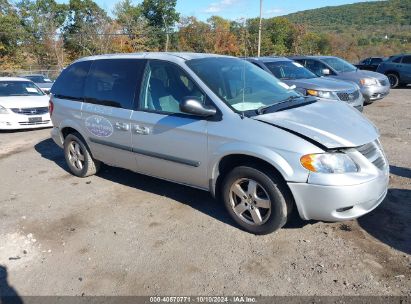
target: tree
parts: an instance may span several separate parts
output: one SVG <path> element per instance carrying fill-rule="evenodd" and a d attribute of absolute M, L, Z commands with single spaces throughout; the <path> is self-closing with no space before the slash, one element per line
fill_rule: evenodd
<path fill-rule="evenodd" d="M 239 55 L 240 51 L 237 40 L 235 35 L 230 31 L 231 25 L 230 21 L 218 16 L 213 16 L 206 21 L 210 24 L 212 32 L 213 30 L 214 43 L 214 47 L 213 52 L 218 54 Z"/>
<path fill-rule="evenodd" d="M 101 8 L 92 0 L 70 0 L 69 4 L 68 19 L 63 30 L 64 42 L 66 50 L 68 51 L 72 59 L 87 55 L 92 55 L 107 52 L 111 41 L 113 37 L 108 35 L 113 30 L 112 21 L 107 15 L 105 11 Z"/>
<path fill-rule="evenodd" d="M 116 21 L 120 27 L 120 32 L 127 36 L 120 38 L 120 45 L 121 43 L 120 52 L 134 52 L 158 50 L 158 37 L 156 29 L 149 25 L 148 21 L 142 13 L 142 8 L 140 5 L 134 6 L 130 0 L 123 0 L 116 5 L 114 13 L 116 17 Z"/>
<path fill-rule="evenodd" d="M 178 37 L 179 43 L 179 51 L 199 52 L 201 53 L 212 52 L 213 48 L 213 44 L 211 40 L 211 30 L 210 25 L 204 22 L 200 21 L 195 17 L 187 17 L 180 20 Z"/>
<path fill-rule="evenodd" d="M 141 6 L 142 12 L 144 16 L 148 21 L 149 25 L 155 28 L 159 29 L 163 29 L 166 35 L 165 48 L 167 51 L 169 42 L 169 33 L 170 29 L 179 19 L 179 13 L 175 10 L 177 0 L 143 0 Z M 161 43 L 164 43 L 164 36 L 160 35 L 159 39 Z"/>
<path fill-rule="evenodd" d="M 64 65 L 64 51 L 62 41 L 57 33 L 61 28 L 67 17 L 67 6 L 64 4 L 59 4 L 52 0 L 39 0 L 35 1 L 25 0 L 21 0 L 17 5 L 20 21 L 25 31 L 25 36 L 24 43 L 26 51 L 30 53 L 34 58 L 37 64 L 47 68 L 53 65 L 58 65 L 61 69 Z"/>
<path fill-rule="evenodd" d="M 0 56 L 13 56 L 17 50 L 19 41 L 21 40 L 23 31 L 22 27 L 21 27 L 19 18 L 15 9 L 7 0 L 0 0 Z"/>

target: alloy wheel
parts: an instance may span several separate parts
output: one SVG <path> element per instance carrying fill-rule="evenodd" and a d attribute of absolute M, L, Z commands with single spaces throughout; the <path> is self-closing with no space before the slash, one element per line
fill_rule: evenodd
<path fill-rule="evenodd" d="M 78 170 L 83 170 L 84 166 L 85 158 L 81 145 L 77 142 L 72 140 L 69 144 L 68 154 L 69 161 L 72 166 Z"/>
<path fill-rule="evenodd" d="M 233 183 L 230 189 L 230 201 L 231 207 L 235 214 L 243 221 L 248 224 L 257 226 L 262 225 L 270 218 L 272 208 L 270 199 L 266 191 L 259 183 L 252 179 L 246 178 L 242 178 Z"/>

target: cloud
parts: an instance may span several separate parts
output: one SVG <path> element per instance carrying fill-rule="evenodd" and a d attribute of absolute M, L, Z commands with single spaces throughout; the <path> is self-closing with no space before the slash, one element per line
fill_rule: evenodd
<path fill-rule="evenodd" d="M 285 11 L 283 9 L 279 8 L 270 8 L 272 9 L 264 10 L 263 9 L 263 14 L 266 16 L 271 16 L 275 15 L 284 14 Z"/>
<path fill-rule="evenodd" d="M 219 0 L 221 1 L 211 3 L 204 11 L 205 13 L 212 14 L 218 13 L 222 11 L 239 2 L 239 0 Z"/>

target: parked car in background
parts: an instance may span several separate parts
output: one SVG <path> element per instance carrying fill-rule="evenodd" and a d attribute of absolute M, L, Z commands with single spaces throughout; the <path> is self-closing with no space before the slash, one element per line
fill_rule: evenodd
<path fill-rule="evenodd" d="M 376 71 L 378 67 L 385 59 L 384 57 L 369 57 L 362 60 L 357 64 L 355 66 L 360 69 L 363 70 Z"/>
<path fill-rule="evenodd" d="M 248 62 L 232 57 L 207 54 L 181 53 L 146 53 L 88 57 L 77 61 L 62 72 L 52 89 L 50 104 L 53 125 L 52 138 L 63 150 L 68 167 L 75 176 L 85 177 L 96 173 L 102 162 L 148 175 L 205 190 L 222 199 L 229 214 L 243 229 L 256 234 L 266 234 L 283 227 L 294 206 L 304 220 L 313 219 L 329 221 L 343 221 L 359 217 L 375 209 L 386 197 L 389 175 L 389 166 L 380 144 L 378 130 L 362 115 L 343 102 L 321 101 L 314 97 L 301 95 L 268 73 Z"/>
<path fill-rule="evenodd" d="M 390 84 L 388 79 L 386 76 L 376 72 L 360 70 L 351 64 L 341 58 L 330 56 L 294 56 L 289 58 L 296 61 L 297 61 L 316 74 L 320 76 L 326 76 L 342 80 L 354 82 L 359 85 L 362 94 L 365 100 L 365 104 L 369 104 L 375 101 L 383 98 L 389 94 L 390 90 Z"/>
<path fill-rule="evenodd" d="M 392 56 L 390 58 L 379 65 L 377 72 L 384 74 L 388 77 L 392 88 L 400 86 L 404 86 L 411 83 L 411 54 L 402 54 L 398 55 Z"/>
<path fill-rule="evenodd" d="M 46 93 L 49 94 L 52 86 L 54 82 L 50 79 L 40 74 L 31 74 L 29 75 L 24 75 L 20 76 L 20 77 L 28 79 L 32 81 L 40 88 Z"/>
<path fill-rule="evenodd" d="M 32 82 L 24 78 L 0 77 L 0 130 L 23 129 L 45 127 L 51 127 L 52 125 L 49 113 L 49 97 L 38 87 Z"/>
<path fill-rule="evenodd" d="M 264 70 L 274 75 L 274 76 L 290 86 L 295 86 L 295 89 L 306 96 L 311 95 L 326 100 L 339 100 L 347 103 L 360 111 L 363 110 L 364 99 L 360 91 L 359 86 L 353 83 L 330 78 L 320 77 L 307 69 L 299 63 L 284 57 L 260 57 L 256 58 L 246 58 L 246 60 L 254 64 Z"/>

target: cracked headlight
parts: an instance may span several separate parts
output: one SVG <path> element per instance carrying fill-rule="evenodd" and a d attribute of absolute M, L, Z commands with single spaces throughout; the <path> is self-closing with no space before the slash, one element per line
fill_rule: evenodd
<path fill-rule="evenodd" d="M 321 173 L 333 173 L 337 174 L 346 173 L 358 172 L 358 168 L 354 161 L 346 154 L 337 152 L 335 153 L 330 153 L 312 154 L 304 155 L 300 160 L 302 166 L 308 170 L 312 172 Z"/>

